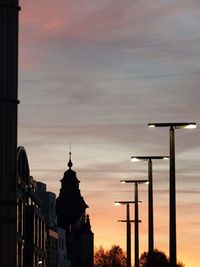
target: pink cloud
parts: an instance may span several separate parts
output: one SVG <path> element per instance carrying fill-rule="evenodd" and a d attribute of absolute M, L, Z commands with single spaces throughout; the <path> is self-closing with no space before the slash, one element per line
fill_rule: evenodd
<path fill-rule="evenodd" d="M 73 0 L 66 1 L 62 0 L 58 1 L 52 0 L 45 0 L 38 2 L 31 0 L 28 1 L 22 0 L 21 3 L 22 10 L 20 14 L 22 29 L 22 41 L 26 42 L 29 38 L 34 41 L 40 41 L 51 38 L 66 37 L 64 38 L 75 37 L 97 37 L 105 34 L 112 33 L 114 34 L 122 29 L 126 30 L 130 28 L 138 33 L 147 25 L 147 21 L 158 16 L 162 17 L 166 15 L 173 15 L 192 8 L 192 4 L 186 2 L 181 5 L 177 2 L 172 4 L 165 1 L 155 1 L 150 3 L 146 1 L 137 1 L 127 0 L 123 1 L 119 0 L 101 1 L 91 1 Z"/>

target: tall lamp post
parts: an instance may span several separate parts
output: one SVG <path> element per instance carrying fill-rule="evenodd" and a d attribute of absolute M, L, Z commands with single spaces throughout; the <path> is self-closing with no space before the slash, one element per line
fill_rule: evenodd
<path fill-rule="evenodd" d="M 16 192 L 17 168 L 16 164 L 17 160 L 17 104 L 19 103 L 18 98 L 18 32 L 19 2 L 18 0 L 0 0 L 0 78 L 0 153 L 1 157 L 0 164 L 0 266 L 11 267 L 16 267 L 16 223 L 17 219 L 16 204 Z"/>
<path fill-rule="evenodd" d="M 134 196 L 135 208 L 135 240 L 135 267 L 139 267 L 139 218 L 138 199 L 138 184 L 147 183 L 148 183 L 148 180 L 122 180 L 119 182 L 124 183 L 134 183 L 135 192 Z"/>
<path fill-rule="evenodd" d="M 152 267 L 153 267 L 153 260 L 154 242 L 154 229 L 153 210 L 153 177 L 152 160 L 161 160 L 169 158 L 166 156 L 134 156 L 130 158 L 132 162 L 143 161 L 147 161 L 148 163 L 148 182 L 149 180 L 148 187 L 148 236 L 148 246 L 149 254 L 148 252 L 149 262 L 149 266 Z"/>
<path fill-rule="evenodd" d="M 117 205 L 126 205 L 126 220 L 121 220 L 118 222 L 126 222 L 127 228 L 126 236 L 127 238 L 126 237 L 127 247 L 127 267 L 131 267 L 131 228 L 130 211 L 130 204 L 132 203 L 136 203 L 133 201 L 115 201 L 114 204 Z"/>
<path fill-rule="evenodd" d="M 170 267 L 176 267 L 177 263 L 177 257 L 176 236 L 176 190 L 175 161 L 175 129 L 191 129 L 196 128 L 196 123 L 194 122 L 182 122 L 180 123 L 150 123 L 149 122 L 148 127 L 168 127 L 169 129 L 169 140 L 170 162 L 169 179 L 170 197 L 169 195 L 170 203 L 169 202 L 170 210 L 170 227 L 169 225 L 170 231 L 169 242 L 170 248 L 169 246 L 170 262 Z"/>

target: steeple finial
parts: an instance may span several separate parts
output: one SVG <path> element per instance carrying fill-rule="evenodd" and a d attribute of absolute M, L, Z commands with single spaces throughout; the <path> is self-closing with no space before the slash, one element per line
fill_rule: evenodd
<path fill-rule="evenodd" d="M 72 161 L 71 160 L 71 144 L 70 146 L 69 159 L 68 166 L 70 170 L 73 165 Z"/>

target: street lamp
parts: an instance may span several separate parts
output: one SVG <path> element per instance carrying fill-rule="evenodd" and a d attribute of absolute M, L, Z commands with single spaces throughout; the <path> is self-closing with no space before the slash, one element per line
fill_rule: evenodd
<path fill-rule="evenodd" d="M 135 206 L 135 241 L 135 267 L 139 267 L 139 221 L 138 216 L 139 218 L 138 203 L 138 184 L 146 183 L 147 185 L 148 181 L 149 180 L 122 180 L 119 182 L 124 183 L 134 183 L 135 191 L 135 200 L 134 198 Z"/>
<path fill-rule="evenodd" d="M 126 222 L 127 228 L 127 239 L 126 237 L 127 245 L 127 267 L 131 267 L 131 228 L 130 211 L 130 204 L 132 203 L 136 203 L 133 201 L 115 201 L 114 204 L 117 205 L 126 205 L 126 220 L 120 220 L 117 222 Z"/>
<path fill-rule="evenodd" d="M 153 212 L 153 177 L 152 160 L 162 160 L 170 158 L 167 156 L 135 156 L 130 158 L 132 162 L 143 161 L 147 161 L 148 163 L 148 182 L 149 180 L 148 189 L 148 235 L 149 233 L 148 239 L 149 261 L 149 265 L 152 267 L 153 267 L 153 261 L 154 243 L 154 231 Z"/>
<path fill-rule="evenodd" d="M 169 243 L 170 247 L 169 246 L 170 262 L 170 267 L 176 267 L 177 260 L 176 235 L 176 191 L 175 170 L 175 129 L 192 129 L 196 128 L 196 123 L 194 122 L 182 122 L 180 123 L 150 123 L 149 122 L 148 127 L 168 127 L 169 129 L 169 140 L 170 160 L 170 179 L 169 183 L 170 191 L 170 228 L 170 235 L 169 239 L 170 239 Z"/>

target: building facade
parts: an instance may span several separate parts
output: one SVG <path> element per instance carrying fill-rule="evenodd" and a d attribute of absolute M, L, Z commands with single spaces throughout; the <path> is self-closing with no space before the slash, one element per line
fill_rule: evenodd
<path fill-rule="evenodd" d="M 40 206 L 41 202 L 36 192 L 37 184 L 30 175 L 28 160 L 26 152 L 24 147 L 19 147 L 17 151 L 17 245 L 17 267 L 46 267 L 46 227 L 45 218 Z"/>
<path fill-rule="evenodd" d="M 67 256 L 66 237 L 66 231 L 60 227 L 57 226 L 56 205 L 56 197 L 55 193 L 50 192 L 46 191 L 46 184 L 41 182 L 37 182 L 37 194 L 39 197 L 41 201 L 41 208 L 45 216 L 45 219 L 47 231 L 47 257 L 46 261 L 47 267 L 71 267 L 71 263 Z"/>
<path fill-rule="evenodd" d="M 37 182 L 37 187 L 36 192 L 41 201 L 41 205 L 40 206 L 43 213 L 45 217 L 46 228 L 47 238 L 46 248 L 47 252 L 46 259 L 46 263 L 47 267 L 57 267 L 58 265 L 59 258 L 58 257 L 58 234 L 57 229 L 56 214 L 55 209 L 56 199 L 56 195 L 52 192 L 47 192 L 46 189 L 46 184 L 41 182 Z"/>
<path fill-rule="evenodd" d="M 67 252 L 66 239 L 66 232 L 63 228 L 59 227 L 58 228 L 58 238 L 59 236 L 58 245 L 58 250 L 59 260 L 58 267 L 71 267 L 71 262 L 67 256 Z"/>

